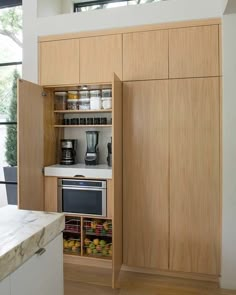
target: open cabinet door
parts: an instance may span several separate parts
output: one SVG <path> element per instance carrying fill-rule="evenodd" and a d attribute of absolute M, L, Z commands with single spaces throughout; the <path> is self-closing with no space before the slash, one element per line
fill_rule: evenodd
<path fill-rule="evenodd" d="M 112 107 L 112 136 L 112 167 L 113 189 L 114 202 L 113 215 L 113 256 L 112 265 L 112 288 L 119 288 L 119 275 L 123 260 L 123 254 L 122 247 L 123 249 L 122 228 L 122 200 L 123 196 L 122 179 L 122 160 L 123 162 L 122 149 L 123 144 L 122 141 L 122 83 L 114 73 L 113 85 L 112 94 L 113 92 Z"/>
<path fill-rule="evenodd" d="M 44 162 L 44 106 L 42 93 L 43 89 L 41 86 L 22 80 L 18 80 L 17 121 L 18 119 L 17 132 L 17 137 L 18 169 L 18 206 L 20 209 L 35 210 L 44 210 L 44 195 L 43 174 L 42 170 Z"/>

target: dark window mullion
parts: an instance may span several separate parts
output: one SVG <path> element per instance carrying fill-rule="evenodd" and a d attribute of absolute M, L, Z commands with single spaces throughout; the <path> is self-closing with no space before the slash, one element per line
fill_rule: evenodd
<path fill-rule="evenodd" d="M 22 5 L 22 0 L 0 0 L 0 9 L 3 8 L 18 6 Z"/>
<path fill-rule="evenodd" d="M 11 122 L 5 121 L 7 122 L 0 122 L 0 125 L 17 125 L 17 122 L 9 121 Z"/>
<path fill-rule="evenodd" d="M 0 185 L 3 184 L 17 185 L 17 182 L 9 181 L 0 181 Z"/>
<path fill-rule="evenodd" d="M 87 7 L 97 5 L 101 5 L 113 3 L 120 2 L 129 2 L 132 0 L 91 0 L 93 1 L 82 2 L 74 3 L 74 12 L 77 12 L 77 9 L 84 8 L 82 7 Z"/>
<path fill-rule="evenodd" d="M 18 61 L 20 62 L 12 62 L 4 63 L 0 63 L 0 67 L 9 66 L 19 65 L 22 64 L 22 61 Z"/>

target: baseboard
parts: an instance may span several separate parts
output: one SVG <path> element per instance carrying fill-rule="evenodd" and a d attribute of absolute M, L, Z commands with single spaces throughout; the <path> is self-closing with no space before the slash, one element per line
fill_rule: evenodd
<path fill-rule="evenodd" d="M 121 270 L 124 271 L 134 272 L 146 274 L 157 275 L 172 277 L 179 278 L 195 280 L 201 281 L 205 281 L 217 283 L 219 284 L 219 276 L 211 275 L 199 274 L 191 273 L 177 272 L 161 270 L 158 270 L 146 268 L 141 268 L 131 267 L 124 265 L 123 264 Z"/>
<path fill-rule="evenodd" d="M 112 267 L 112 260 L 89 257 L 87 257 L 72 255 L 64 254 L 64 263 L 79 265 L 89 266 L 94 267 L 111 269 Z"/>

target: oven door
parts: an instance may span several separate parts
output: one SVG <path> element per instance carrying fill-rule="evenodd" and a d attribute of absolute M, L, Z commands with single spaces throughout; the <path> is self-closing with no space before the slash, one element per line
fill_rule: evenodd
<path fill-rule="evenodd" d="M 94 215 L 104 217 L 106 217 L 106 189 L 102 188 L 89 187 L 69 186 L 61 186 L 61 201 L 60 212 L 73 213 L 87 215 Z"/>

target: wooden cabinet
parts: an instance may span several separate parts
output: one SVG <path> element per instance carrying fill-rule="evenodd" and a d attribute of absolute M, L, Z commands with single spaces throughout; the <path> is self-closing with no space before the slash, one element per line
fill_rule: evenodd
<path fill-rule="evenodd" d="M 43 167 L 57 163 L 56 162 L 56 152 L 60 133 L 54 128 L 53 99 L 51 92 L 44 89 L 40 86 L 24 80 L 19 80 L 18 85 L 17 111 L 18 121 L 17 137 L 18 161 L 18 205 L 20 209 L 35 210 L 44 210 L 44 186 Z"/>
<path fill-rule="evenodd" d="M 80 83 L 96 83 L 107 82 L 111 81 L 111 77 L 114 72 L 118 75 L 118 77 L 122 78 L 122 34 L 112 35 L 94 37 L 84 38 L 80 39 Z"/>
<path fill-rule="evenodd" d="M 124 264 L 135 267 L 147 267 L 159 269 L 168 269 L 168 233 L 169 229 L 168 224 L 169 220 L 168 185 L 168 81 L 148 81 L 144 82 L 125 82 L 123 88 L 123 132 L 124 136 L 123 153 L 123 231 L 124 239 L 123 246 L 124 252 L 123 259 Z"/>
<path fill-rule="evenodd" d="M 64 293 L 63 261 L 63 251 L 62 247 L 63 243 L 61 234 L 51 242 L 44 248 L 45 252 L 41 255 L 40 254 L 36 254 L 27 261 L 18 269 L 10 275 L 11 287 L 11 295 L 33 295 L 31 294 L 39 295 L 43 294 L 46 295 L 50 295 L 54 294 L 63 295 Z"/>
<path fill-rule="evenodd" d="M 195 79 L 173 80 L 169 81 L 169 101 L 170 123 L 170 270 L 177 271 L 219 275 L 220 243 L 220 165 L 220 109 L 219 78 L 204 78 L 202 79 Z"/>
<path fill-rule="evenodd" d="M 124 34 L 123 37 L 123 80 L 137 80 L 160 79 L 164 79 L 168 78 L 168 30 L 160 30 L 158 31 L 140 32 Z"/>
<path fill-rule="evenodd" d="M 220 72 L 219 71 L 219 29 L 218 25 L 208 25 L 210 26 L 205 26 L 181 28 L 173 29 L 169 30 L 169 78 L 201 77 L 214 76 L 219 76 Z"/>
<path fill-rule="evenodd" d="M 58 212 L 58 178 L 56 177 L 50 177 L 48 176 L 44 178 L 44 193 L 45 207 L 45 211 L 52 212 Z"/>
<path fill-rule="evenodd" d="M 61 40 L 57 41 L 41 42 L 39 47 L 40 53 L 40 61 L 39 63 L 40 67 L 39 74 L 39 78 L 40 84 L 45 86 L 52 85 L 68 85 L 79 84 L 79 39 L 71 39 L 69 40 Z"/>

